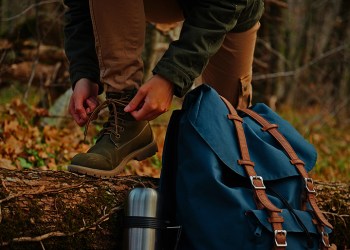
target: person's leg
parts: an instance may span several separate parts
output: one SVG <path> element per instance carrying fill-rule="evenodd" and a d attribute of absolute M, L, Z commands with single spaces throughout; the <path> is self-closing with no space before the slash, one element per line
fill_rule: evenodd
<path fill-rule="evenodd" d="M 157 0 L 136 0 L 123 2 L 112 0 L 89 0 L 92 19 L 95 37 L 96 50 L 98 56 L 101 74 L 101 81 L 107 85 L 107 92 L 120 92 L 126 89 L 131 89 L 136 88 L 141 84 L 143 76 L 143 71 L 142 52 L 144 48 L 146 19 L 149 21 L 159 23 L 169 23 L 179 21 L 183 19 L 181 10 L 176 0 L 169 0 L 165 1 Z"/>
<path fill-rule="evenodd" d="M 208 65 L 202 75 L 204 81 L 210 85 L 221 95 L 230 101 L 235 107 L 240 106 L 241 108 L 246 107 L 250 104 L 252 91 L 251 81 L 252 79 L 252 68 L 254 49 L 255 48 L 256 34 L 259 27 L 259 22 L 252 28 L 246 32 L 236 33 L 229 33 L 226 37 L 222 46 L 219 50 L 210 60 Z"/>
<path fill-rule="evenodd" d="M 118 174 L 125 166 L 129 160 L 133 159 L 142 160 L 154 154 L 157 150 L 157 146 L 152 133 L 151 127 L 147 121 L 136 121 L 130 114 L 123 111 L 124 108 L 134 96 L 143 78 L 143 65 L 141 54 L 144 46 L 145 34 L 145 17 L 143 4 L 143 0 L 124 1 L 108 0 L 89 0 L 90 6 L 90 11 L 94 33 L 96 50 L 100 68 L 100 81 L 106 85 L 106 101 L 96 108 L 91 117 L 95 116 L 103 108 L 108 108 L 110 115 L 108 120 L 104 125 L 99 135 L 95 145 L 86 152 L 74 156 L 68 169 L 71 171 L 96 176 L 113 176 Z"/>
<path fill-rule="evenodd" d="M 89 0 L 91 16 L 94 30 L 96 49 L 100 67 L 100 73 L 101 81 L 107 85 L 107 92 L 120 92 L 123 90 L 137 88 L 141 83 L 143 75 L 143 64 L 141 56 L 144 45 L 145 35 L 145 18 L 143 0 L 124 1 L 106 0 Z"/>
<path fill-rule="evenodd" d="M 263 5 L 262 1 L 251 0 L 249 5 L 246 10 L 242 11 L 237 25 L 233 31 L 227 34 L 222 46 L 219 50 L 210 60 L 202 75 L 203 82 L 205 82 L 212 86 L 221 95 L 227 99 L 236 107 L 245 108 L 251 105 L 252 89 L 251 81 L 252 79 L 252 68 L 255 44 L 256 44 L 257 32 L 260 26 L 259 19 L 262 13 Z M 252 27 L 244 31 L 246 26 Z"/>
<path fill-rule="evenodd" d="M 110 117 L 101 132 L 95 145 L 86 153 L 76 155 L 72 160 L 68 170 L 75 172 L 98 176 L 114 176 L 122 170 L 129 160 L 134 159 L 141 160 L 154 154 L 158 149 L 154 139 L 150 125 L 147 121 L 135 121 L 131 115 L 123 111 L 124 107 L 133 97 L 142 81 L 143 73 L 142 51 L 144 47 L 145 36 L 146 14 L 148 20 L 155 22 L 172 22 L 181 20 L 182 16 L 180 9 L 177 5 L 176 0 L 163 1 L 159 0 L 145 0 L 145 6 L 143 0 L 126 1 L 104 0 L 89 0 L 94 33 L 97 56 L 99 61 L 101 82 L 107 85 L 106 96 L 106 102 L 95 110 L 96 114 L 102 107 L 108 107 L 110 111 Z"/>

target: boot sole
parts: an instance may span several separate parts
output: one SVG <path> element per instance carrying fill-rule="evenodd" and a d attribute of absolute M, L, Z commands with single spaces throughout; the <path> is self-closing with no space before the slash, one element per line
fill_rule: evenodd
<path fill-rule="evenodd" d="M 89 168 L 78 165 L 69 165 L 68 167 L 68 171 L 76 173 L 81 174 L 97 177 L 114 177 L 118 175 L 125 167 L 126 165 L 129 161 L 134 159 L 140 161 L 144 160 L 149 157 L 153 156 L 157 151 L 158 153 L 158 148 L 156 143 L 157 142 L 153 141 L 151 143 L 144 147 L 138 150 L 134 151 L 128 155 L 121 161 L 117 167 L 112 170 L 101 170 Z"/>

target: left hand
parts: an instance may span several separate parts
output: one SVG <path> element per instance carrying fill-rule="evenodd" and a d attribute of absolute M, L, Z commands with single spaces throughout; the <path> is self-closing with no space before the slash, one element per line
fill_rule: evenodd
<path fill-rule="evenodd" d="M 159 75 L 156 75 L 142 85 L 134 97 L 130 102 L 124 109 L 125 112 L 130 112 L 133 117 L 137 120 L 152 120 L 169 110 L 172 101 L 174 90 L 174 86 L 171 82 Z"/>

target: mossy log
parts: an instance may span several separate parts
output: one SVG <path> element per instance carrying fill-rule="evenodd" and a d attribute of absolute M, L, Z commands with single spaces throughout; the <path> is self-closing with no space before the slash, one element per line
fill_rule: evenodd
<path fill-rule="evenodd" d="M 124 214 L 124 205 L 128 192 L 135 187 L 148 187 L 157 188 L 158 180 L 153 178 L 134 176 L 123 176 L 107 179 L 99 179 L 86 176 L 82 176 L 63 171 L 13 171 L 0 169 L 0 249 L 121 249 L 123 227 L 121 221 Z M 349 185 L 338 183 L 317 183 L 319 204 L 321 208 L 334 226 L 333 243 L 337 244 L 339 249 L 343 249 L 350 245 L 350 238 L 348 226 L 350 225 L 349 209 L 350 209 Z"/>
<path fill-rule="evenodd" d="M 124 202 L 129 191 L 135 187 L 156 187 L 159 180 L 151 178 L 135 176 L 124 176 L 108 179 L 100 179 L 73 174 L 65 171 L 11 171 L 2 169 L 0 173 L 0 249 L 121 249 L 122 235 L 122 228 L 121 219 L 124 214 Z"/>

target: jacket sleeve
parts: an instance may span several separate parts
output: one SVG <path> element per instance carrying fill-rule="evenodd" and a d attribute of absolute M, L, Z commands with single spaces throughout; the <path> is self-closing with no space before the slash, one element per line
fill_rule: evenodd
<path fill-rule="evenodd" d="M 64 41 L 65 52 L 69 62 L 69 71 L 73 89 L 77 81 L 82 78 L 87 78 L 99 85 L 99 94 L 103 93 L 103 86 L 100 82 L 98 61 L 95 48 L 95 44 L 92 25 L 89 8 L 89 0 L 64 0 L 64 4 L 68 7 L 67 11 L 65 12 Z"/>
<path fill-rule="evenodd" d="M 185 95 L 192 85 L 195 78 L 201 74 L 208 62 L 210 57 L 217 52 L 223 42 L 226 33 L 233 29 L 236 25 L 239 14 L 246 5 L 247 0 L 195 0 L 186 2 L 182 7 L 184 12 L 185 20 L 178 40 L 171 43 L 168 49 L 158 63 L 153 71 L 154 74 L 159 74 L 175 84 L 175 95 L 181 97 Z"/>

